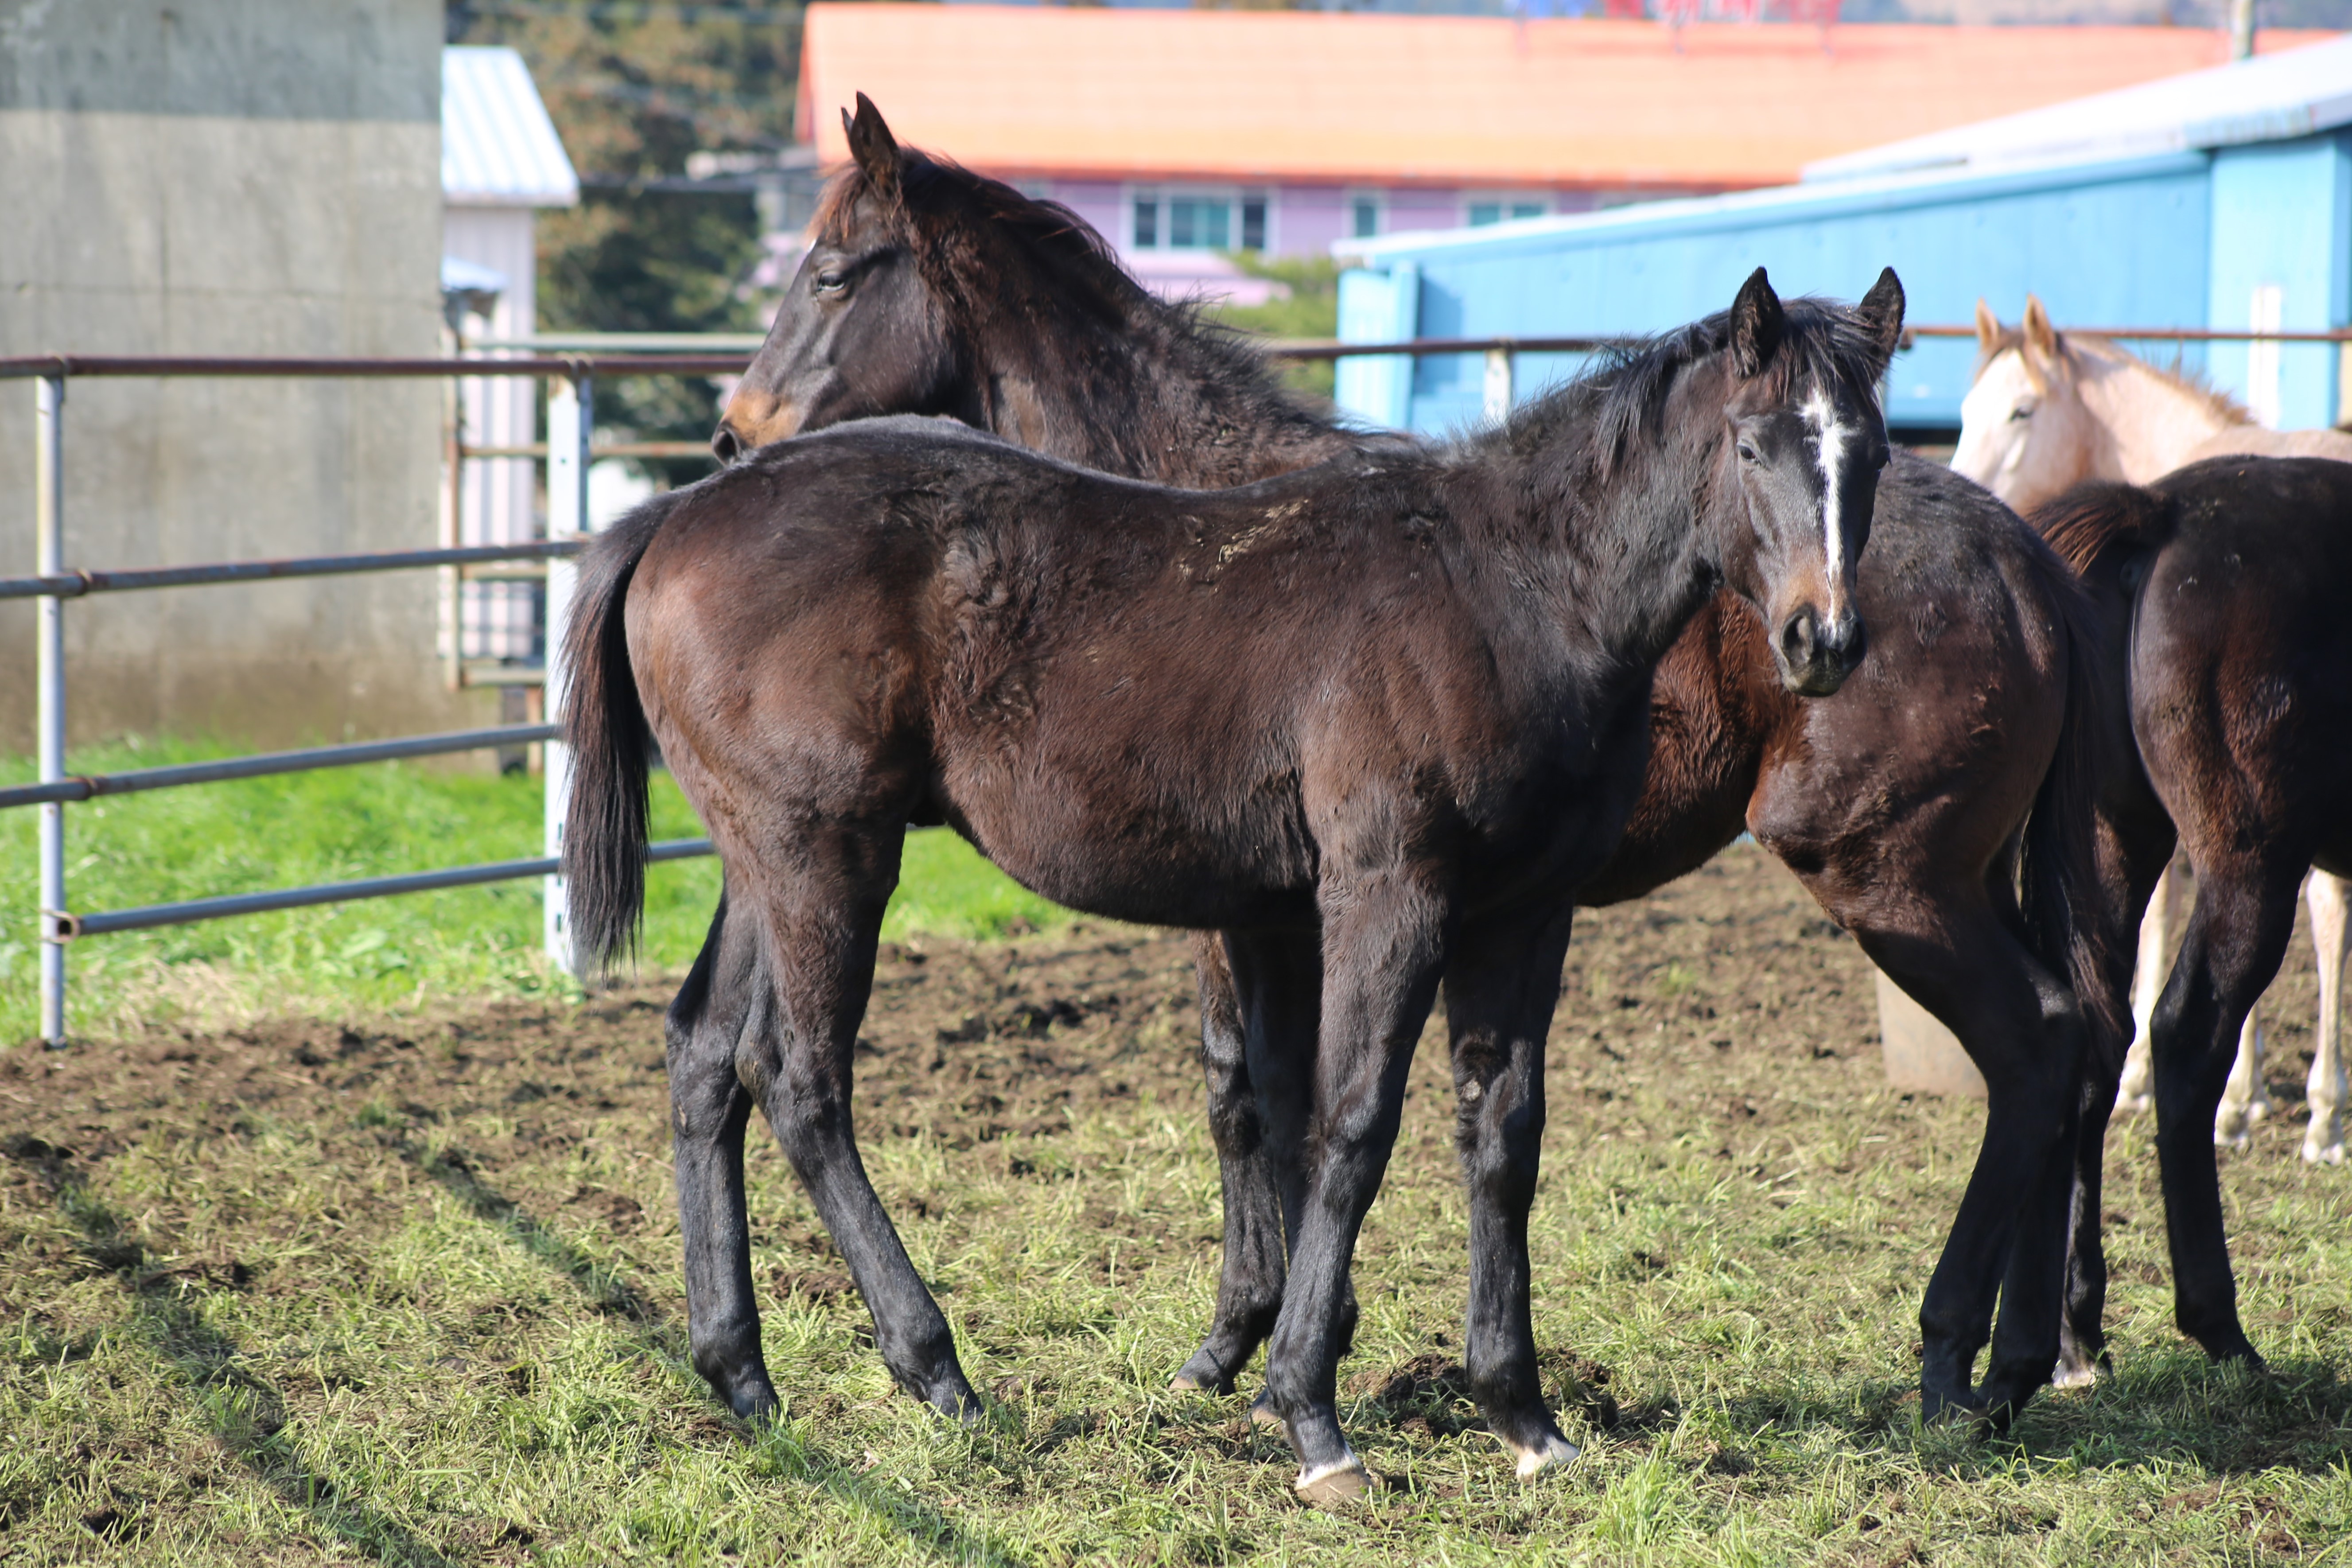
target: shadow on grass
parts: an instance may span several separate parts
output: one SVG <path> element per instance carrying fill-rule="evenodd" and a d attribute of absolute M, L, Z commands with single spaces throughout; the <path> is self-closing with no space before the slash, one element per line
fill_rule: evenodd
<path fill-rule="evenodd" d="M 2137 1352 L 2087 1391 L 2041 1391 L 2006 1435 L 1987 1434 L 1962 1424 L 1921 1427 L 1916 1388 L 1875 1381 L 1856 1387 L 1758 1385 L 1724 1403 L 1725 1414 L 1736 1429 L 1750 1432 L 1825 1426 L 1860 1447 L 1908 1447 L 1958 1472 L 2008 1468 L 2020 1461 L 2105 1470 L 2187 1461 L 2219 1478 L 2284 1468 L 2315 1476 L 2339 1472 L 2352 1455 L 2352 1389 L 2331 1364 L 2309 1357 L 2273 1362 L 2264 1372 L 2212 1363 L 2192 1347 Z"/>
<path fill-rule="evenodd" d="M 323 1473 L 306 1466 L 283 1431 L 287 1424 L 282 1397 L 273 1386 L 241 1364 L 238 1343 L 205 1321 L 198 1304 L 216 1288 L 204 1281 L 149 1268 L 144 1248 L 128 1235 L 122 1221 L 94 1195 L 72 1163 L 71 1152 L 23 1134 L 0 1141 L 0 1152 L 33 1172 L 82 1235 L 81 1251 L 93 1264 L 117 1275 L 131 1300 L 131 1327 L 155 1357 L 181 1379 L 219 1443 L 287 1505 L 309 1517 L 321 1531 L 384 1563 L 455 1568 L 451 1559 Z"/>
<path fill-rule="evenodd" d="M 430 1152 L 404 1138 L 394 1144 L 401 1154 L 461 1202 L 477 1218 L 505 1234 L 517 1247 L 564 1279 L 599 1312 L 630 1325 L 622 1335 L 637 1352 L 709 1397 L 692 1364 L 681 1326 L 617 1270 L 597 1260 L 480 1178 L 461 1151 Z M 873 1514 L 916 1544 L 957 1563 L 977 1563 L 993 1568 L 1013 1568 L 1025 1561 L 1001 1544 L 961 1530 L 939 1509 L 838 1462 L 791 1430 L 765 1424 L 751 1428 L 753 1451 L 772 1473 L 820 1489 L 836 1500 Z"/>

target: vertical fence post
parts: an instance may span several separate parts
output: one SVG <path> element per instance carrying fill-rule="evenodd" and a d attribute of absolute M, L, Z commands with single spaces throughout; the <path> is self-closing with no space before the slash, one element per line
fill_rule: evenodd
<path fill-rule="evenodd" d="M 1490 425 L 1498 424 L 1507 416 L 1513 403 L 1513 386 L 1514 368 L 1512 351 L 1507 348 L 1495 348 L 1486 351 L 1485 361 L 1483 411 L 1486 421 Z"/>
<path fill-rule="evenodd" d="M 40 1034 L 46 1045 L 57 1048 L 66 1044 L 66 909 L 63 803 L 52 802 L 38 805 L 39 995 Z M 62 423 L 65 381 L 61 374 L 36 380 L 36 571 L 43 576 L 62 574 Z M 49 783 L 65 778 L 65 679 L 61 596 L 43 595 L 37 599 L 37 748 L 39 782 Z"/>
<path fill-rule="evenodd" d="M 591 531 L 587 495 L 590 442 L 593 430 L 593 378 L 583 368 L 550 383 L 548 400 L 548 533 L 551 540 L 576 539 Z M 559 722 L 564 709 L 567 685 L 562 654 L 578 570 L 572 560 L 557 558 L 548 562 L 545 597 L 544 700 L 547 720 Z M 544 855 L 561 856 L 570 782 L 569 748 L 551 740 L 544 747 L 543 786 Z M 569 935 L 564 883 L 560 874 L 545 878 L 542 929 L 546 957 L 560 968 L 576 973 L 576 963 Z"/>

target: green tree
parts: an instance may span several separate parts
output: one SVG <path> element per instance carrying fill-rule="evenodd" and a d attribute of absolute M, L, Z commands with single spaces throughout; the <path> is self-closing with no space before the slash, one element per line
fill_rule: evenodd
<path fill-rule="evenodd" d="M 797 4 L 684 4 L 635 0 L 447 0 L 446 36 L 451 43 L 510 45 L 524 57 L 583 185 L 579 207 L 543 213 L 539 221 L 538 323 L 542 331 L 743 331 L 761 327 L 758 303 L 740 284 L 761 250 L 751 195 L 685 189 L 688 156 L 698 151 L 770 151 L 790 142 L 799 66 L 803 8 Z M 600 419 L 649 438 L 699 439 L 709 433 L 713 415 L 710 385 L 673 377 L 617 382 L 600 388 Z"/>

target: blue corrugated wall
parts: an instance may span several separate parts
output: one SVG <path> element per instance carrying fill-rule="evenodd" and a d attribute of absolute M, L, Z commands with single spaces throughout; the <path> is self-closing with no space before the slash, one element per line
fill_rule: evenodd
<path fill-rule="evenodd" d="M 1606 335 L 1658 331 L 1727 307 L 1749 270 L 1765 265 L 1780 291 L 1855 298 L 1891 263 L 1905 281 L 1912 322 L 1969 323 L 1979 296 L 2014 322 L 2030 290 L 2041 295 L 2061 325 L 2245 326 L 2264 286 L 2277 289 L 2282 327 L 2325 327 L 2352 321 L 2352 139 L 2340 133 L 2246 147 L 2000 174 L 1944 174 L 1801 186 L 1372 242 L 1340 282 L 1340 336 L 1357 342 L 1408 337 Z M 1426 359 L 1413 371 L 1392 360 L 1342 362 L 1339 400 L 1359 417 L 1432 434 L 1465 426 L 1481 416 L 1482 367 L 1474 355 Z M 1889 422 L 1913 427 L 1956 425 L 1975 360 L 1973 342 L 1927 340 L 1898 358 L 1886 389 Z M 2337 354 L 2331 346 L 2283 346 L 2272 373 L 2282 426 L 2331 424 L 2337 411 Z M 2243 398 L 2251 363 L 2244 345 L 2188 346 L 2182 358 Z M 1517 385 L 1521 397 L 1575 368 L 1571 356 L 1523 356 Z"/>

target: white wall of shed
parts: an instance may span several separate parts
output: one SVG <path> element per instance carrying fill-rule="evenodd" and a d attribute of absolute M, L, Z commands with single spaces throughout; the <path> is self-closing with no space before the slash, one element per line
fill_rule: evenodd
<path fill-rule="evenodd" d="M 444 208 L 443 253 L 495 270 L 508 280 L 490 317 L 468 322 L 468 336 L 509 341 L 535 331 L 535 212 L 529 206 L 453 205 Z M 529 458 L 467 459 L 460 479 L 460 541 L 467 544 L 507 543 L 537 538 L 544 531 L 539 514 L 537 464 Z M 460 600 L 461 652 L 465 658 L 527 658 L 535 652 L 537 596 L 529 584 L 466 584 Z M 536 440 L 537 383 L 522 379 L 470 378 L 460 382 L 459 399 L 466 442 L 473 446 L 521 446 Z"/>

